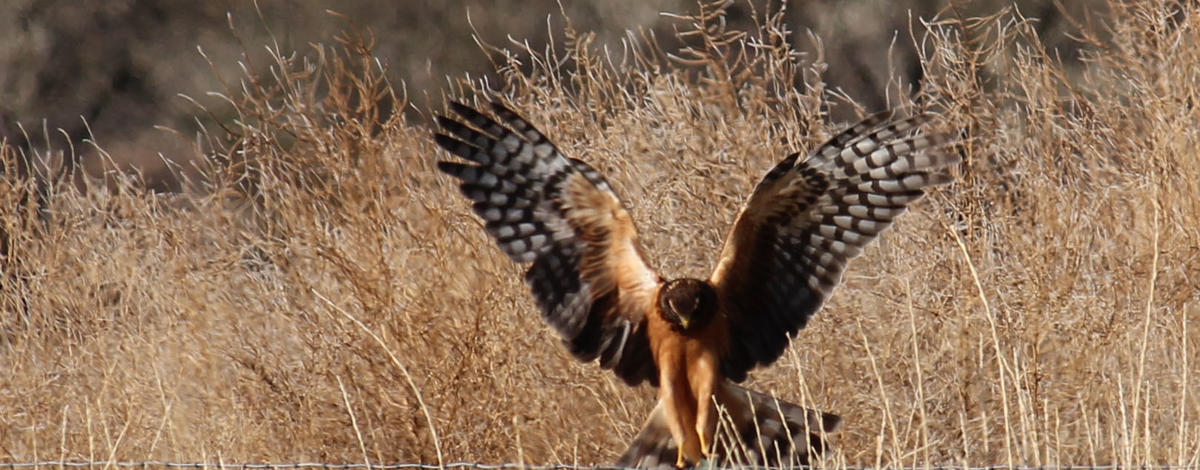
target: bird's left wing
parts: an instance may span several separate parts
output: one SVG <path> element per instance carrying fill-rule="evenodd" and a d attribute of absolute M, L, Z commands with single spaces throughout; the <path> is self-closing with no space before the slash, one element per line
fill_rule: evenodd
<path fill-rule="evenodd" d="M 722 374 L 734 381 L 743 381 L 750 369 L 776 361 L 792 338 L 829 296 L 840 279 L 848 260 L 854 257 L 930 186 L 947 183 L 952 179 L 945 168 L 961 161 L 957 155 L 945 152 L 942 147 L 951 140 L 948 135 L 926 135 L 915 132 L 931 118 L 925 114 L 897 119 L 893 110 L 871 116 L 839 134 L 802 160 L 794 153 L 777 164 L 756 187 L 734 223 L 710 281 L 716 290 L 727 319 L 729 348 L 721 360 Z"/>
<path fill-rule="evenodd" d="M 631 385 L 647 380 L 657 383 L 657 369 L 651 356 L 645 318 L 654 304 L 662 280 L 643 260 L 634 224 L 611 187 L 598 172 L 582 161 L 565 156 L 540 132 L 507 106 L 494 101 L 491 105 L 495 119 L 464 104 L 450 103 L 456 117 L 437 116 L 442 132 L 434 137 L 443 149 L 469 162 L 438 161 L 438 169 L 458 179 L 463 194 L 473 201 L 474 212 L 484 220 L 486 229 L 506 255 L 520 263 L 531 263 L 525 276 L 545 320 L 559 333 L 570 352 L 581 361 L 595 360 Z"/>

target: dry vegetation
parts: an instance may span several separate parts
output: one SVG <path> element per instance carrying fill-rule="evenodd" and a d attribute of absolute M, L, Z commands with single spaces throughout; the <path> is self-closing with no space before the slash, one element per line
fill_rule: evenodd
<path fill-rule="evenodd" d="M 627 388 L 591 364 L 575 364 L 540 320 L 516 267 L 495 249 L 449 180 L 437 174 L 428 121 L 387 110 L 411 107 L 398 84 L 389 83 L 362 42 L 344 35 L 337 45 L 297 56 L 283 50 L 201 104 L 216 115 L 232 109 L 237 118 L 199 132 L 194 145 L 207 156 L 182 195 L 148 192 L 135 174 L 91 179 L 57 169 L 76 149 L 4 149 L 0 197 L 0 459 L 299 461 L 609 463 L 622 451 L 650 408 L 652 390 Z M 752 387 L 847 416 L 832 464 L 1196 464 L 1200 458 L 1200 325 L 1200 158 L 1200 12 L 1192 2 L 1135 1 L 1113 4 L 1106 16 L 1078 20 L 1085 68 L 1071 73 L 1039 41 L 1032 21 L 1008 10 L 987 18 L 948 18 L 914 28 L 925 71 L 918 95 L 895 100 L 936 109 L 964 133 L 961 182 L 932 194 L 851 265 L 844 284 L 777 365 L 753 375 Z M 634 33 L 621 47 L 601 48 L 577 30 L 547 52 L 488 50 L 503 83 L 490 83 L 569 152 L 603 170 L 628 202 L 653 263 L 668 276 L 704 275 L 743 196 L 771 163 L 791 149 L 812 147 L 839 127 L 824 117 L 831 103 L 852 101 L 822 86 L 820 57 L 795 55 L 777 21 L 748 32 L 724 31 L 716 17 L 679 20 L 691 50 L 667 51 Z M 486 84 L 461 80 L 450 94 L 476 100 Z"/>

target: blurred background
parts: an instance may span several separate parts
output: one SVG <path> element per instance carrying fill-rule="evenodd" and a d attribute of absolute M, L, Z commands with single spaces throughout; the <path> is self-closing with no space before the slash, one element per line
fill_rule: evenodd
<path fill-rule="evenodd" d="M 184 2 L 157 0 L 80 1 L 76 0 L 6 0 L 0 7 L 0 137 L 19 148 L 75 148 L 70 165 L 95 172 L 103 162 L 88 138 L 104 149 L 118 166 L 141 170 L 150 186 L 161 191 L 178 188 L 162 160 L 180 162 L 185 169 L 194 152 L 191 142 L 199 126 L 233 117 L 205 113 L 183 95 L 208 104 L 220 99 L 207 94 L 237 87 L 240 64 L 266 60 L 266 46 L 276 43 L 283 52 L 313 53 L 312 43 L 330 43 L 339 31 L 356 28 L 374 33 L 376 54 L 395 85 L 402 83 L 417 106 L 439 106 L 449 76 L 486 76 L 493 67 L 477 42 L 514 49 L 511 40 L 527 41 L 536 50 L 542 50 L 551 34 L 562 36 L 564 15 L 579 32 L 595 32 L 597 45 L 617 48 L 628 30 L 650 31 L 670 48 L 679 20 L 659 12 L 693 13 L 697 2 L 686 0 L 620 0 L 588 2 L 544 0 L 447 0 L 438 2 L 378 0 L 340 1 L 289 1 L 285 0 Z M 822 80 L 873 111 L 887 106 L 890 76 L 915 83 L 920 77 L 911 30 L 920 31 L 920 19 L 967 18 L 989 14 L 1008 6 L 1038 21 L 1040 38 L 1067 63 L 1077 60 L 1069 23 L 1087 17 L 1088 0 L 955 1 L 941 0 L 812 0 L 787 3 L 785 16 L 794 34 L 790 40 L 812 60 L 828 63 Z M 778 9 L 779 2 L 737 1 L 728 16 L 734 29 L 749 29 L 765 9 Z"/>

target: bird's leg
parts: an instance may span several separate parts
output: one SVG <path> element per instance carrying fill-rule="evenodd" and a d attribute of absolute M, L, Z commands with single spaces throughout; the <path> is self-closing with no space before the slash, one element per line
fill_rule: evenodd
<path fill-rule="evenodd" d="M 702 357 L 695 365 L 694 370 L 690 371 L 697 410 L 696 414 L 695 429 L 699 439 L 701 455 L 709 459 L 712 455 L 711 443 L 710 439 L 715 431 L 715 423 L 712 418 L 714 409 L 713 390 L 716 379 L 715 361 L 708 357 Z"/>
<path fill-rule="evenodd" d="M 715 427 L 710 423 L 712 416 L 710 412 L 714 406 L 712 402 L 711 387 L 707 387 L 707 389 L 697 396 L 697 419 L 695 425 L 700 444 L 700 452 L 706 458 L 712 457 L 711 446 L 709 439 L 710 433 L 715 432 Z"/>
<path fill-rule="evenodd" d="M 680 442 L 680 454 L 677 459 L 680 468 L 687 467 L 697 464 L 704 458 L 700 448 L 700 441 L 695 432 L 696 426 L 695 422 L 697 407 L 693 396 L 687 392 L 685 383 L 682 388 L 686 391 L 676 394 L 678 411 L 680 418 L 679 424 L 684 434 L 684 440 Z"/>
<path fill-rule="evenodd" d="M 673 377 L 664 372 L 660 381 L 660 400 L 664 406 L 663 410 L 671 436 L 677 448 L 677 459 L 675 464 L 676 468 L 687 468 L 687 462 L 685 455 L 686 430 L 681 419 L 681 411 L 678 406 L 680 397 Z"/>
<path fill-rule="evenodd" d="M 669 429 L 677 448 L 677 458 L 675 463 L 675 467 L 680 469 L 687 468 L 687 460 L 685 454 L 685 433 L 684 428 L 679 420 L 679 414 L 674 404 L 669 401 L 665 409 Z"/>

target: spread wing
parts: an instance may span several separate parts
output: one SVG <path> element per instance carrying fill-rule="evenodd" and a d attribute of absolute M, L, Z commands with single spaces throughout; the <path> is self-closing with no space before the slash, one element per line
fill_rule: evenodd
<path fill-rule="evenodd" d="M 722 373 L 734 381 L 743 381 L 751 368 L 775 362 L 794 335 L 820 307 L 838 283 L 848 260 L 854 257 L 912 203 L 924 195 L 923 189 L 953 180 L 945 168 L 961 161 L 957 155 L 940 151 L 951 139 L 945 135 L 919 135 L 915 132 L 931 118 L 924 114 L 896 120 L 894 110 L 871 116 L 834 137 L 800 162 L 796 153 L 776 164 L 756 187 L 734 223 L 710 282 L 716 289 L 728 321 L 729 349 L 722 359 Z"/>
<path fill-rule="evenodd" d="M 436 143 L 449 152 L 464 159 L 466 163 L 440 161 L 437 168 L 459 180 L 462 193 L 472 200 L 474 211 L 484 220 L 486 230 L 511 259 L 530 264 L 525 276 L 545 320 L 560 334 L 570 352 L 581 361 L 596 360 L 632 386 L 646 380 L 657 383 L 657 370 L 650 352 L 645 319 L 655 301 L 662 279 L 643 261 L 634 225 L 615 193 L 599 173 L 580 160 L 564 156 L 544 135 L 510 109 L 495 101 L 491 105 L 496 120 L 463 104 L 450 103 L 456 118 L 437 116 L 443 133 L 435 134 Z"/>

